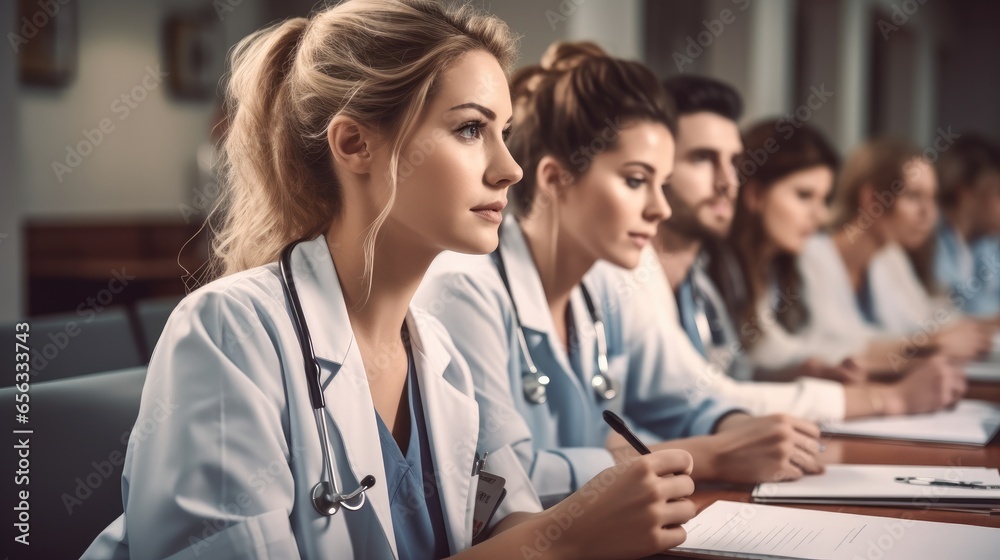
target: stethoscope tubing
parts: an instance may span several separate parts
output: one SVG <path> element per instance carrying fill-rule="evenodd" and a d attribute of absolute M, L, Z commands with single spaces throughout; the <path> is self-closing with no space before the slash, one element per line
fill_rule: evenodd
<path fill-rule="evenodd" d="M 341 507 L 353 511 L 360 510 L 364 505 L 367 498 L 365 492 L 375 484 L 375 477 L 369 474 L 363 478 L 358 488 L 349 494 L 342 494 L 338 484 L 330 444 L 330 440 L 325 416 L 326 404 L 320 380 L 321 369 L 317 360 L 311 338 L 293 278 L 291 258 L 294 247 L 303 240 L 299 240 L 288 244 L 282 251 L 279 260 L 279 279 L 288 302 L 294 327 L 302 355 L 311 403 L 318 431 L 323 462 L 323 475 L 326 480 L 322 480 L 312 487 L 312 500 L 314 508 L 322 515 L 331 516 L 337 513 Z"/>
<path fill-rule="evenodd" d="M 535 404 L 544 404 L 547 400 L 547 387 L 551 380 L 549 376 L 538 370 L 532 357 L 525 337 L 520 317 L 510 284 L 504 259 L 498 247 L 491 255 L 511 303 L 516 335 L 527 370 L 522 376 L 523 393 L 526 400 Z M 603 321 L 593 300 L 585 285 L 581 281 L 580 288 L 594 327 L 597 347 L 597 357 L 598 373 L 593 376 L 591 385 L 598 400 L 610 400 L 617 396 L 618 388 L 608 374 L 607 343 L 606 332 Z"/>

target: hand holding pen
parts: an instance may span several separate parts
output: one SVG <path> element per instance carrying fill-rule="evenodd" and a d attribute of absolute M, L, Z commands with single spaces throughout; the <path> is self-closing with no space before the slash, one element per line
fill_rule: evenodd
<path fill-rule="evenodd" d="M 665 551 L 684 541 L 685 533 L 681 526 L 696 514 L 696 506 L 686 498 L 694 491 L 694 484 L 690 477 L 693 467 L 692 455 L 682 450 L 664 450 L 651 453 L 628 429 L 622 420 L 610 412 L 604 416 L 641 455 L 607 468 L 583 485 L 574 493 L 548 510 L 550 519 L 575 518 L 567 531 L 570 543 L 577 534 L 576 542 L 587 543 L 587 548 L 572 557 L 583 558 L 638 558 Z M 594 535 L 615 535 L 615 539 L 594 539 Z"/>

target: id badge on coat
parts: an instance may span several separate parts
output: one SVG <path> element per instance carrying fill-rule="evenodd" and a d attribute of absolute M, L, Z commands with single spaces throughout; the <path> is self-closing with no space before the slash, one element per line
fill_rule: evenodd
<path fill-rule="evenodd" d="M 486 453 L 480 460 L 477 452 L 473 475 L 478 477 L 474 506 L 472 532 L 474 545 L 479 543 L 486 536 L 484 530 L 489 524 L 506 495 L 505 485 L 506 480 L 498 475 L 483 470 L 486 462 Z"/>

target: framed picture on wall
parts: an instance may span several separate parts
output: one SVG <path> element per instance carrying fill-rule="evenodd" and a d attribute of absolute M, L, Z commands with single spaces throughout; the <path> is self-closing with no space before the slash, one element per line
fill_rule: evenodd
<path fill-rule="evenodd" d="M 178 13 L 166 18 L 163 29 L 165 65 L 168 73 L 167 80 L 169 92 L 179 98 L 201 100 L 211 98 L 224 71 L 225 57 L 225 44 L 223 32 L 219 21 L 213 11 L 192 13 Z"/>
<path fill-rule="evenodd" d="M 64 87 L 70 82 L 76 73 L 77 56 L 77 0 L 64 0 L 42 3 L 35 0 L 18 0 L 17 29 L 8 37 L 18 56 L 20 79 L 23 84 L 35 86 L 52 87 Z"/>

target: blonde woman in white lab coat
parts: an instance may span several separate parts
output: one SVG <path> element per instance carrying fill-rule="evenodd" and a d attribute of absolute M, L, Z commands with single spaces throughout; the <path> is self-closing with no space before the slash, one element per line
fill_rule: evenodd
<path fill-rule="evenodd" d="M 627 463 L 543 515 L 527 476 L 498 431 L 479 434 L 479 414 L 468 366 L 436 320 L 410 310 L 410 299 L 430 263 L 441 249 L 484 254 L 497 246 L 498 208 L 522 174 L 503 143 L 512 110 L 505 71 L 516 58 L 511 33 L 500 20 L 417 0 L 352 0 L 305 18 L 292 19 L 251 35 L 234 50 L 227 100 L 232 124 L 224 144 L 226 189 L 213 248 L 221 277 L 188 296 L 171 316 L 150 364 L 138 420 L 154 419 L 157 428 L 130 442 L 123 476 L 124 514 L 94 541 L 84 558 L 509 558 L 535 550 L 556 558 L 634 558 L 662 551 L 683 541 L 682 524 L 693 515 L 690 455 L 682 452 L 658 452 Z M 344 494 L 366 486 L 365 502 L 353 497 L 330 517 L 314 505 L 313 486 L 327 479 L 322 448 L 331 447 L 333 481 Z M 327 408 L 313 410 L 301 337 L 292 300 L 299 301 Z M 500 491 L 476 470 L 504 478 L 506 495 L 491 521 L 474 507 L 485 493 L 498 500 Z M 284 268 L 273 262 L 297 239 Z M 166 417 L 153 404 L 162 400 L 172 404 Z M 474 528 L 483 528 L 473 547 Z"/>

